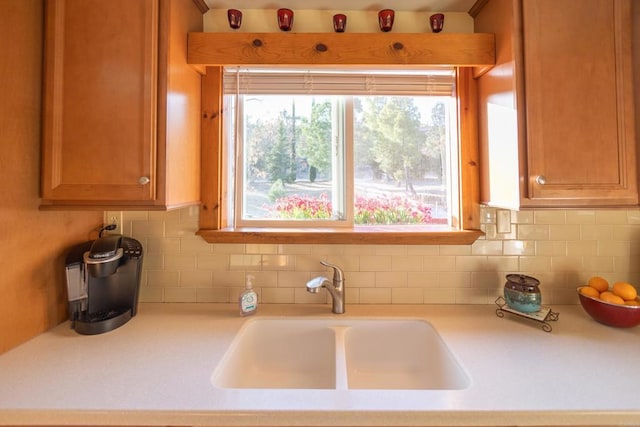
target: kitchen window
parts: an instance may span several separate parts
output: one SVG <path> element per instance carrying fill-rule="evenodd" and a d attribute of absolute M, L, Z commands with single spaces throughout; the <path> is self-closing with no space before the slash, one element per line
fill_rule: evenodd
<path fill-rule="evenodd" d="M 459 143 L 469 135 L 469 127 L 461 125 L 470 114 L 461 104 L 459 85 L 467 92 L 470 77 L 461 78 L 456 68 L 441 67 L 417 70 L 357 70 L 209 67 L 203 83 L 203 201 L 200 234 L 210 242 L 426 243 L 470 243 L 481 234 L 474 226 L 473 214 L 463 219 L 463 211 L 473 212 L 473 201 L 460 190 L 470 182 L 460 172 L 470 150 Z M 206 118 L 208 109 L 224 113 Z M 218 178 L 214 184 L 207 176 Z"/>
<path fill-rule="evenodd" d="M 451 141 L 457 141 L 455 81 L 453 67 L 414 71 L 381 71 L 233 68 L 226 70 L 224 75 L 225 107 L 231 111 L 224 125 L 224 145 L 229 165 L 226 177 L 229 189 L 227 202 L 228 214 L 236 227 L 328 227 L 433 225 L 451 227 L 450 204 L 457 194 L 457 177 L 451 174 L 458 157 Z"/>

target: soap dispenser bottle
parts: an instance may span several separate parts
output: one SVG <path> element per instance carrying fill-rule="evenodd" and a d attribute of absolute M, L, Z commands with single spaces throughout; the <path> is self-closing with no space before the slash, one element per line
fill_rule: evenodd
<path fill-rule="evenodd" d="M 253 288 L 252 279 L 253 281 L 254 276 L 248 275 L 246 280 L 245 289 L 241 294 L 239 298 L 240 316 L 248 316 L 256 313 L 257 309 L 258 301 L 257 295 Z"/>

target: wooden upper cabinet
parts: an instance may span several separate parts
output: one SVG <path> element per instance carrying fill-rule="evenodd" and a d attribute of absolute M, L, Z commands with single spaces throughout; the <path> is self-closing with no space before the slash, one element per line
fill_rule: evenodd
<path fill-rule="evenodd" d="M 511 208 L 532 207 L 611 206 L 634 205 L 638 203 L 631 34 L 632 24 L 630 0 L 488 0 L 474 12 L 477 31 L 496 31 L 497 66 L 479 78 L 482 201 L 490 205 Z"/>
<path fill-rule="evenodd" d="M 199 199 L 199 142 L 200 74 L 186 63 L 187 32 L 202 30 L 202 12 L 192 0 L 51 0 L 46 3 L 46 23 L 42 182 L 42 206 L 93 208 L 126 208 L 163 209 L 197 203 Z"/>

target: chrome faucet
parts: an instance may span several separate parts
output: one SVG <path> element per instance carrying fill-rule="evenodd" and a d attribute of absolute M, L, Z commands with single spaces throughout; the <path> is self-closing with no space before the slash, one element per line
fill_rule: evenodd
<path fill-rule="evenodd" d="M 332 312 L 338 314 L 344 314 L 344 272 L 337 266 L 324 261 L 320 261 L 321 264 L 327 267 L 333 268 L 333 281 L 331 282 L 328 278 L 321 276 L 316 277 L 307 282 L 306 287 L 308 292 L 314 293 L 318 293 L 321 287 L 326 288 L 332 298 Z"/>

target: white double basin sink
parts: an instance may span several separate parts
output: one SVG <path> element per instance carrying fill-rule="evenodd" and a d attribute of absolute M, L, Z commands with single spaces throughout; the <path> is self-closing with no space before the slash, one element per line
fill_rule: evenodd
<path fill-rule="evenodd" d="M 213 373 L 211 379 L 213 386 L 220 389 L 324 389 L 347 390 L 367 389 L 386 390 L 458 390 L 467 388 L 470 383 L 468 375 L 437 332 L 430 323 L 419 319 L 367 319 L 335 318 L 256 318 L 248 320 L 241 328 Z"/>

